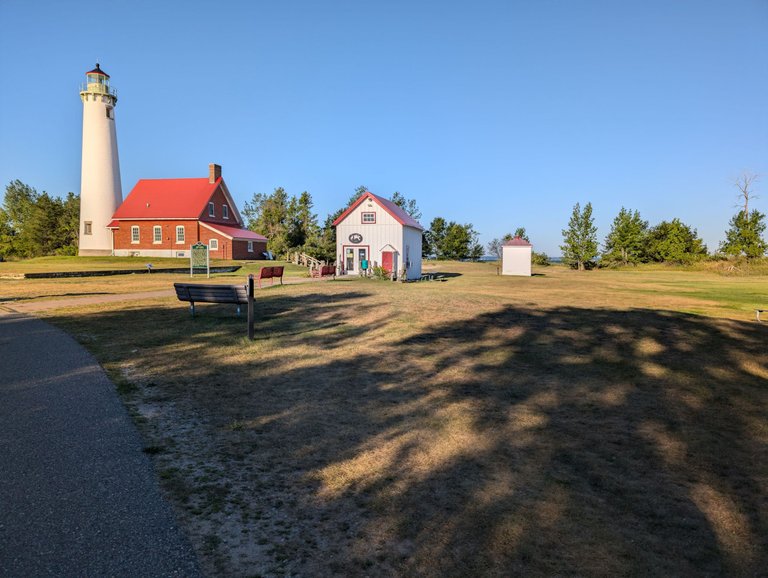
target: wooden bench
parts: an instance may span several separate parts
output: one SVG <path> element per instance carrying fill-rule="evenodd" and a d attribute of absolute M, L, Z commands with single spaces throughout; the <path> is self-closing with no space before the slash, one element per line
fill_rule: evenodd
<path fill-rule="evenodd" d="M 195 302 L 237 304 L 237 314 L 240 315 L 240 306 L 248 303 L 248 295 L 246 286 L 242 285 L 224 285 L 206 284 L 174 283 L 177 297 L 181 301 L 187 301 L 191 303 L 190 307 L 193 318 L 195 314 Z"/>
<path fill-rule="evenodd" d="M 271 267 L 264 267 L 259 271 L 258 280 L 258 285 L 261 289 L 261 279 L 271 279 L 271 284 L 275 283 L 274 282 L 274 278 L 279 278 L 281 286 L 283 283 L 283 278 L 284 266 L 275 266 Z"/>
<path fill-rule="evenodd" d="M 760 314 L 768 311 L 768 309 L 755 309 L 756 315 L 756 319 L 759 323 L 760 322 L 762 321 L 760 315 Z"/>
<path fill-rule="evenodd" d="M 324 265 L 319 268 L 311 271 L 311 276 L 316 278 L 320 278 L 328 276 L 332 276 L 335 280 L 336 272 L 336 267 L 333 265 Z"/>

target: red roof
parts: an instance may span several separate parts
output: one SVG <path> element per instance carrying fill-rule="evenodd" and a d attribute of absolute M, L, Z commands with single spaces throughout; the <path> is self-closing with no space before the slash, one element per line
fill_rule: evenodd
<path fill-rule="evenodd" d="M 109 78 L 109 75 L 107 73 L 100 69 L 99 63 L 96 63 L 96 68 L 92 70 L 87 72 L 86 74 L 97 74 L 105 76 L 107 78 Z"/>
<path fill-rule="evenodd" d="M 105 228 L 111 229 L 114 228 L 119 228 L 119 222 L 116 220 L 112 220 Z"/>
<path fill-rule="evenodd" d="M 267 241 L 267 238 L 260 234 L 249 230 L 201 221 L 200 224 L 231 239 L 251 241 Z"/>
<path fill-rule="evenodd" d="M 222 183 L 221 178 L 217 179 L 215 183 L 211 184 L 208 178 L 189 178 L 185 179 L 140 179 L 113 216 L 114 219 L 196 219 L 201 216 L 215 190 Z"/>
<path fill-rule="evenodd" d="M 518 236 L 511 239 L 503 242 L 503 246 L 527 246 L 531 248 L 532 244 Z"/>
<path fill-rule="evenodd" d="M 380 205 L 386 211 L 398 222 L 402 225 L 412 227 L 423 231 L 423 227 L 403 209 L 391 201 L 373 194 L 369 192 L 365 192 L 351 205 L 333 222 L 333 226 L 337 226 L 342 221 L 366 199 L 370 198 Z"/>

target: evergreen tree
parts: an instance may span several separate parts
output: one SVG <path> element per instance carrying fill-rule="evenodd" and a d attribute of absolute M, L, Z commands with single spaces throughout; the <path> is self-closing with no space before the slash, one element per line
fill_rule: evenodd
<path fill-rule="evenodd" d="M 604 242 L 604 251 L 602 255 L 602 262 L 609 263 L 617 263 L 625 265 L 638 263 L 642 256 L 644 243 L 648 228 L 647 221 L 642 220 L 637 209 L 633 212 L 622 207 L 620 211 L 613 221 L 611 229 Z"/>
<path fill-rule="evenodd" d="M 729 256 L 745 256 L 749 258 L 758 258 L 764 256 L 768 248 L 768 244 L 763 237 L 766 226 L 764 221 L 765 215 L 754 209 L 748 214 L 743 210 L 732 217 L 729 223 L 730 227 L 726 232 L 726 240 L 720 245 L 720 251 Z"/>
<path fill-rule="evenodd" d="M 267 237 L 267 249 L 276 255 L 283 256 L 290 248 L 288 237 L 289 223 L 289 202 L 288 195 L 282 187 L 277 187 L 271 195 L 261 194 L 254 194 L 251 203 L 246 203 L 244 207 L 248 228 Z"/>
<path fill-rule="evenodd" d="M 529 238 L 524 227 L 518 227 L 515 231 L 514 235 L 507 234 L 503 238 L 504 241 L 514 239 L 512 238 L 519 237 L 527 242 L 531 242 Z"/>
<path fill-rule="evenodd" d="M 567 229 L 562 231 L 564 244 L 560 246 L 563 256 L 563 261 L 573 268 L 581 270 L 594 266 L 594 260 L 598 254 L 597 230 L 593 222 L 591 203 L 587 203 L 582 211 L 578 202 L 574 207 Z"/>
<path fill-rule="evenodd" d="M 16 179 L 7 186 L 0 215 L 0 256 L 32 257 L 59 254 L 76 254 L 79 228 L 79 196 L 72 193 L 68 194 L 65 200 L 51 196 L 44 191 L 41 195 L 33 188 Z"/>
<path fill-rule="evenodd" d="M 435 255 L 438 259 L 443 258 L 443 245 L 446 234 L 447 224 L 444 218 L 440 217 L 435 217 L 431 223 L 429 230 L 425 232 L 426 242 L 424 246 L 428 248 L 428 255 Z"/>
<path fill-rule="evenodd" d="M 14 254 L 14 246 L 13 242 L 14 238 L 14 232 L 11 223 L 10 218 L 5 210 L 0 206 L 0 261 L 4 260 Z"/>
<path fill-rule="evenodd" d="M 408 199 L 400 193 L 396 191 L 392 196 L 390 200 L 395 204 L 403 209 L 413 218 L 418 221 L 421 218 L 422 214 L 419 210 L 415 199 Z"/>
<path fill-rule="evenodd" d="M 645 250 L 647 258 L 652 261 L 685 264 L 701 259 L 707 255 L 707 249 L 703 242 L 698 236 L 697 231 L 676 218 L 671 221 L 663 221 L 649 230 L 646 239 Z"/>

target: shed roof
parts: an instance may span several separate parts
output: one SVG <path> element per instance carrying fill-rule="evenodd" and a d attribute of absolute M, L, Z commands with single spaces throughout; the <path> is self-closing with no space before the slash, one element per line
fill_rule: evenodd
<path fill-rule="evenodd" d="M 517 236 L 512 239 L 507 240 L 503 242 L 503 246 L 521 246 L 530 247 L 533 245 L 524 239 L 518 236 Z"/>

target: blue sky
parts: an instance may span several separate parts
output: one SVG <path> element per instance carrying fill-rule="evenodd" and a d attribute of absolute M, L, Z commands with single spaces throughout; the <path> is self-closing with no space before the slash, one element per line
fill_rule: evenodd
<path fill-rule="evenodd" d="M 768 213 L 768 0 L 625 1 L 556 0 L 487 2 L 345 1 L 222 2 L 144 1 L 105 3 L 67 1 L 0 0 L 0 184 L 16 179 L 56 195 L 79 190 L 82 109 L 77 88 L 98 59 L 119 95 L 116 117 L 124 195 L 141 178 L 203 177 L 210 161 L 222 164 L 225 180 L 240 206 L 254 194 L 283 186 L 290 193 L 311 192 L 320 218 L 344 204 L 358 184 L 386 197 L 396 190 L 418 201 L 425 227 L 436 215 L 476 226 L 483 243 L 525 225 L 536 249 L 555 256 L 574 203 L 592 202 L 601 241 L 621 206 L 639 210 L 651 224 L 676 217 L 697 228 L 711 250 L 721 241 L 737 199 L 733 182 L 744 171 L 762 174 L 754 207 Z"/>

